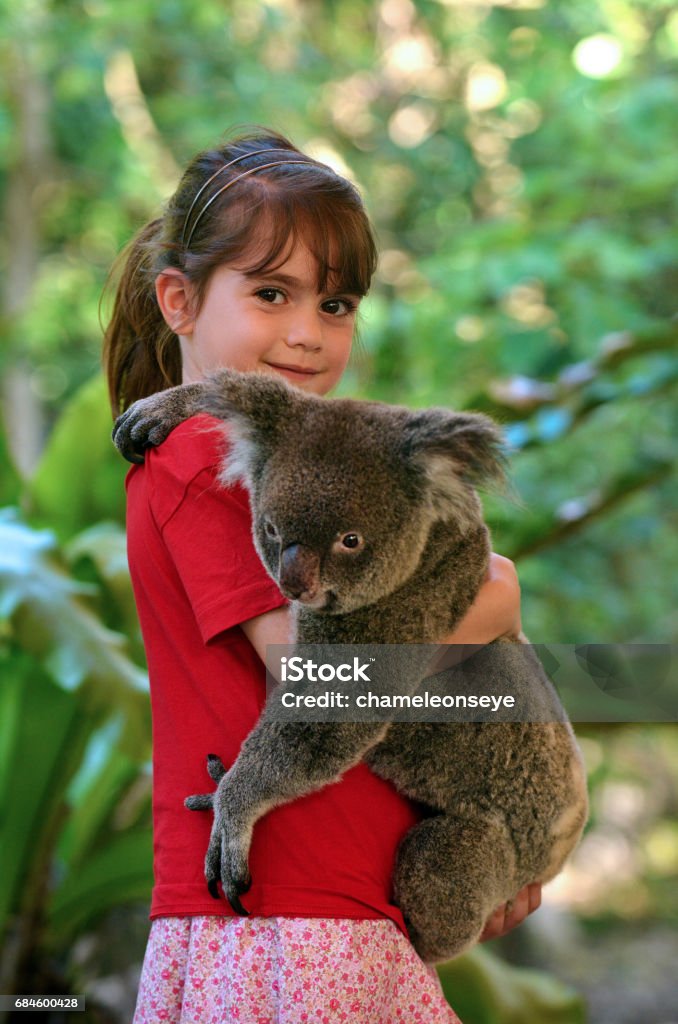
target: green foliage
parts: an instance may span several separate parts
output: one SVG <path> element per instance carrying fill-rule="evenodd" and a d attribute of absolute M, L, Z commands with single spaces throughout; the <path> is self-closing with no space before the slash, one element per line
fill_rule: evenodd
<path fill-rule="evenodd" d="M 586 1014 L 583 1000 L 573 990 L 556 979 L 539 972 L 507 965 L 480 947 L 476 947 L 464 956 L 439 966 L 438 972 L 446 997 L 464 1024 L 532 1024 L 537 1021 L 541 1024 L 586 1024 Z"/>
<path fill-rule="evenodd" d="M 64 538 L 70 537 L 85 525 L 105 520 L 115 520 L 124 525 L 124 488 L 125 464 L 117 455 L 110 439 L 111 421 L 103 378 L 97 375 L 81 388 L 66 408 L 50 438 L 37 469 L 27 489 L 26 499 L 33 521 L 47 523 Z"/>
<path fill-rule="evenodd" d="M 3 840 L 0 862 L 0 933 L 7 943 L 2 975 L 14 992 L 31 984 L 25 966 L 50 947 L 60 952 L 111 907 L 147 896 L 151 882 L 150 788 L 146 763 L 150 754 L 150 724 L 145 672 L 129 658 L 123 638 L 109 629 L 89 604 L 100 594 L 100 585 L 74 580 L 51 532 L 29 528 L 12 509 L 0 512 L 0 594 L 2 685 L 0 689 L 0 800 Z M 107 593 L 130 603 L 110 536 L 99 526 L 101 582 L 109 575 L 114 583 Z M 72 540 L 73 557 L 82 557 L 94 541 L 91 533 Z"/>
<path fill-rule="evenodd" d="M 20 491 L 20 479 L 10 454 L 5 433 L 4 426 L 0 420 L 0 506 L 17 503 Z"/>

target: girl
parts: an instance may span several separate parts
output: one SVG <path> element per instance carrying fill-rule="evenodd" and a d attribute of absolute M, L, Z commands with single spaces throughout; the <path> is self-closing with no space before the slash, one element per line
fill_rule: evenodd
<path fill-rule="evenodd" d="M 402 916 L 390 896 L 390 873 L 398 842 L 422 812 L 361 764 L 345 773 L 341 782 L 270 812 L 255 828 L 250 856 L 253 886 L 243 900 L 250 917 L 234 917 L 228 902 L 210 897 L 202 874 L 210 829 L 208 817 L 185 810 L 183 797 L 204 790 L 205 751 L 213 750 L 230 766 L 265 701 L 264 655 L 267 644 L 289 642 L 288 608 L 252 548 L 248 499 L 241 487 L 225 488 L 215 481 L 222 450 L 201 416 L 183 423 L 127 477 L 129 563 L 149 662 L 154 740 L 154 878 L 150 934 L 134 1022 L 308 1022 L 348 1020 L 389 1024 L 394 1021 L 456 1022 L 433 969 L 422 964 L 409 943 Z M 164 214 L 141 231 L 127 255 L 106 337 L 104 355 L 114 416 L 138 398 L 179 383 L 195 381 L 220 366 L 280 374 L 302 389 L 324 396 L 338 383 L 350 354 L 358 305 L 368 290 L 376 262 L 374 238 L 355 187 L 275 133 L 260 131 L 199 155 L 191 162 Z M 519 626 L 519 591 L 511 562 L 496 557 L 474 606 L 448 642 L 487 642 Z M 518 923 L 539 902 L 539 887 L 527 887 L 510 910 L 499 908 L 485 931 L 488 938 Z"/>

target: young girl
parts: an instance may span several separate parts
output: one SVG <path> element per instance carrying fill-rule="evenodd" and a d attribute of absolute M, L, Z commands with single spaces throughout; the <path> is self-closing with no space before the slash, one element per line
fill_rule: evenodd
<path fill-rule="evenodd" d="M 210 830 L 209 816 L 184 809 L 183 798 L 205 790 L 205 753 L 213 750 L 230 766 L 265 701 L 264 655 L 267 644 L 289 642 L 288 609 L 252 547 L 248 496 L 240 487 L 224 488 L 215 479 L 222 452 L 203 416 L 184 422 L 127 477 L 129 560 L 150 671 L 154 750 L 154 878 L 150 934 L 134 1022 L 326 1022 L 457 1022 L 444 998 L 434 969 L 423 964 L 410 944 L 401 913 L 391 900 L 390 877 L 397 845 L 422 812 L 362 764 L 346 772 L 340 782 L 268 813 L 255 827 L 250 856 L 253 885 L 243 900 L 250 917 L 235 917 L 227 901 L 209 896 L 202 871 Z M 376 261 L 375 242 L 360 198 L 351 184 L 274 133 L 260 131 L 195 157 L 162 216 L 145 227 L 129 249 L 105 342 L 105 359 L 114 416 L 137 399 L 177 383 L 195 381 L 220 366 L 279 374 L 303 389 L 323 396 L 337 384 L 349 359 L 359 303 L 369 288 Z M 490 572 L 471 611 L 448 642 L 486 642 L 519 627 L 519 593 L 512 563 L 493 555 Z M 499 908 L 484 933 L 489 938 L 517 924 L 539 901 L 537 886 L 522 891 L 511 910 Z"/>

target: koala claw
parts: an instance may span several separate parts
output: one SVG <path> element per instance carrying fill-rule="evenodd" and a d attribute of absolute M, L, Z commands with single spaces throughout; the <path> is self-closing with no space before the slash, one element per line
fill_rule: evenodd
<path fill-rule="evenodd" d="M 249 911 L 246 910 L 239 900 L 238 896 L 230 895 L 228 899 L 230 905 L 233 911 L 240 916 L 249 916 Z M 247 888 L 249 889 L 249 885 Z"/>
<path fill-rule="evenodd" d="M 112 440 L 125 459 L 136 464 L 143 463 L 145 450 L 151 447 L 159 446 L 166 438 L 178 421 L 170 413 L 164 400 L 153 394 L 147 398 L 139 400 L 119 416 L 115 423 L 112 434 Z"/>
<path fill-rule="evenodd" d="M 149 447 L 159 444 L 163 438 L 158 439 L 154 436 L 157 432 L 151 422 L 144 418 L 136 404 L 125 412 L 116 420 L 112 434 L 112 439 L 119 451 L 127 461 L 137 464 L 144 463 L 144 451 Z"/>
<path fill-rule="evenodd" d="M 247 892 L 252 885 L 246 859 L 229 845 L 224 828 L 218 826 L 215 820 L 205 863 L 205 874 L 210 892 L 213 897 L 218 898 L 217 882 L 221 881 L 223 892 L 234 912 L 241 916 L 249 916 L 249 913 L 240 901 L 239 897 Z"/>
<path fill-rule="evenodd" d="M 228 901 L 234 913 L 240 916 L 250 916 L 249 912 L 242 905 L 237 895 L 233 894 L 228 897 Z M 208 883 L 208 890 L 213 899 L 219 900 L 222 898 L 218 888 L 218 879 L 212 878 Z M 249 884 L 246 889 L 249 889 Z"/>
<path fill-rule="evenodd" d="M 143 447 L 137 447 L 133 442 L 133 428 L 128 428 L 128 413 L 126 412 L 116 420 L 112 433 L 112 439 L 119 452 L 128 461 L 135 464 L 140 464 L 144 462 Z"/>
<path fill-rule="evenodd" d="M 218 783 L 225 774 L 226 770 L 221 759 L 216 755 L 211 753 L 207 755 L 207 769 L 208 773 L 213 780 Z"/>

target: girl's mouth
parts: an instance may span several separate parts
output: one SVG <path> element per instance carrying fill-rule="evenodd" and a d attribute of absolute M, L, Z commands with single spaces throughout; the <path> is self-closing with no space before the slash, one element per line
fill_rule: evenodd
<path fill-rule="evenodd" d="M 315 369 L 305 368 L 297 366 L 285 364 L 279 364 L 271 362 L 266 364 L 279 373 L 294 381 L 300 381 L 307 380 L 317 375 L 320 371 Z"/>

